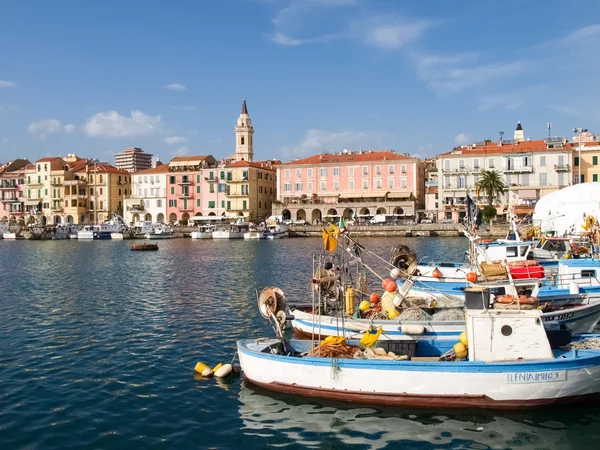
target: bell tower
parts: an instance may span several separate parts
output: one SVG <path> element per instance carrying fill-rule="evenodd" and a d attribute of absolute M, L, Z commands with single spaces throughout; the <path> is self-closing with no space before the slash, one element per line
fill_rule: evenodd
<path fill-rule="evenodd" d="M 240 115 L 237 120 L 237 124 L 235 128 L 236 136 L 236 145 L 235 160 L 238 161 L 244 160 L 249 162 L 253 161 L 253 135 L 254 131 L 248 111 L 245 98 L 244 98 Z"/>

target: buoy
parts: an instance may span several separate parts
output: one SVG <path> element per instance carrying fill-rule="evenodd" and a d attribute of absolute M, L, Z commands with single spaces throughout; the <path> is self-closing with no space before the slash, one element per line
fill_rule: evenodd
<path fill-rule="evenodd" d="M 401 332 L 405 334 L 420 335 L 424 334 L 425 330 L 425 327 L 421 325 L 402 325 L 401 330 Z"/>
<path fill-rule="evenodd" d="M 208 368 L 204 369 L 202 373 L 200 374 L 204 377 L 210 377 L 214 374 L 213 373 L 212 369 Z"/>
<path fill-rule="evenodd" d="M 230 364 L 223 364 L 219 369 L 214 371 L 214 376 L 218 378 L 223 378 L 227 376 L 231 373 L 232 369 L 232 365 Z"/>
<path fill-rule="evenodd" d="M 468 281 L 473 283 L 477 281 L 478 277 L 476 273 L 474 272 L 468 272 L 466 276 L 467 281 Z"/>
<path fill-rule="evenodd" d="M 208 369 L 208 366 L 201 362 L 198 362 L 195 367 L 194 370 L 199 373 L 202 374 L 205 369 Z"/>
<path fill-rule="evenodd" d="M 384 279 L 382 283 L 382 287 L 388 292 L 392 292 L 396 291 L 397 287 L 397 285 L 395 281 L 390 279 Z"/>
<path fill-rule="evenodd" d="M 347 288 L 345 292 L 345 304 L 346 314 L 347 314 L 351 316 L 355 313 L 354 306 L 354 292 L 353 288 Z"/>
<path fill-rule="evenodd" d="M 390 278 L 394 280 L 397 280 L 401 275 L 401 270 L 398 268 L 393 268 L 390 272 Z"/>
<path fill-rule="evenodd" d="M 467 356 L 468 352 L 465 346 L 462 342 L 458 342 L 460 343 L 455 344 L 453 348 L 456 356 L 459 358 L 463 358 Z"/>
<path fill-rule="evenodd" d="M 573 281 L 569 283 L 569 294 L 572 295 L 578 295 L 580 292 L 578 283 L 574 281 Z"/>
<path fill-rule="evenodd" d="M 370 296 L 370 302 L 373 303 L 378 303 L 380 299 L 379 300 L 379 295 L 376 293 L 372 293 Z"/>
<path fill-rule="evenodd" d="M 460 342 L 466 347 L 468 347 L 468 341 L 466 332 L 462 332 L 459 337 Z"/>
<path fill-rule="evenodd" d="M 212 369 L 213 374 L 214 373 L 222 367 L 223 365 L 224 364 L 220 363 Z"/>
<path fill-rule="evenodd" d="M 389 319 L 394 319 L 399 316 L 399 313 L 395 310 L 391 310 L 393 311 L 387 311 L 387 312 Z"/>
<path fill-rule="evenodd" d="M 363 302 L 362 300 L 359 306 L 360 311 L 364 311 L 363 312 L 369 309 L 370 307 L 370 302 L 365 300 Z"/>
<path fill-rule="evenodd" d="M 432 272 L 432 276 L 435 278 L 441 278 L 442 276 L 442 274 L 440 270 L 436 267 Z"/>

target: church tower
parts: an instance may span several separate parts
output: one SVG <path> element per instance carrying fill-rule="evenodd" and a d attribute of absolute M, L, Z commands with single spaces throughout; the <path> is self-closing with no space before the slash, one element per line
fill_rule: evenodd
<path fill-rule="evenodd" d="M 522 142 L 526 139 L 524 137 L 524 133 L 520 122 L 519 120 L 516 129 L 514 133 L 514 140 L 518 142 Z"/>
<path fill-rule="evenodd" d="M 238 161 L 244 160 L 249 162 L 253 161 L 253 135 L 254 131 L 248 111 L 245 98 L 244 98 L 240 115 L 238 118 L 235 130 L 236 134 L 236 145 L 235 160 Z"/>

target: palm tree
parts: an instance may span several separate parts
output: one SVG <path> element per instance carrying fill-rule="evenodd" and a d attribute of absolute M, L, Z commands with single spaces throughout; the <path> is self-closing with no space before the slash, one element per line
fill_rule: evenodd
<path fill-rule="evenodd" d="M 478 198 L 480 192 L 488 196 L 488 205 L 492 206 L 493 197 L 502 195 L 507 192 L 508 189 L 501 177 L 501 173 L 494 170 L 482 170 L 480 177 L 476 185 L 477 189 L 477 194 Z"/>

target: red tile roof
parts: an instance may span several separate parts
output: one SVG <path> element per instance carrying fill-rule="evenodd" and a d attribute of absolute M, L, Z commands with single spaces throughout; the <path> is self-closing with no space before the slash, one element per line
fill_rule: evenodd
<path fill-rule="evenodd" d="M 210 157 L 212 157 L 212 155 L 199 155 L 197 156 L 178 156 L 173 158 L 170 162 L 181 161 L 202 161 Z"/>
<path fill-rule="evenodd" d="M 247 167 L 251 167 L 264 170 L 275 171 L 275 168 L 273 164 L 269 164 L 265 161 L 255 161 L 251 162 L 245 161 L 237 161 L 226 166 L 228 168 Z"/>
<path fill-rule="evenodd" d="M 61 170 L 67 167 L 68 165 L 62 158 L 58 157 L 46 157 L 36 161 L 36 163 L 44 163 L 49 162 L 50 164 L 50 170 L 52 171 L 57 170 Z"/>
<path fill-rule="evenodd" d="M 134 172 L 133 175 L 142 175 L 146 174 L 163 173 L 167 173 L 169 168 L 169 164 L 162 164 L 156 167 Z"/>
<path fill-rule="evenodd" d="M 326 164 L 338 163 L 361 162 L 397 161 L 411 161 L 416 160 L 410 156 L 402 154 L 398 154 L 390 151 L 365 151 L 362 153 L 358 152 L 338 154 L 340 153 L 331 154 L 327 153 L 314 155 L 303 159 L 300 159 L 283 163 L 283 165 L 303 165 Z"/>
<path fill-rule="evenodd" d="M 569 143 L 564 144 L 562 148 L 547 148 L 547 143 L 543 140 L 536 140 L 520 142 L 515 144 L 506 144 L 500 145 L 499 143 L 495 142 L 486 145 L 470 146 L 466 146 L 460 147 L 448 152 L 440 154 L 436 157 L 449 156 L 473 155 L 496 154 L 508 154 L 525 153 L 562 151 L 571 150 L 571 144 Z"/>

